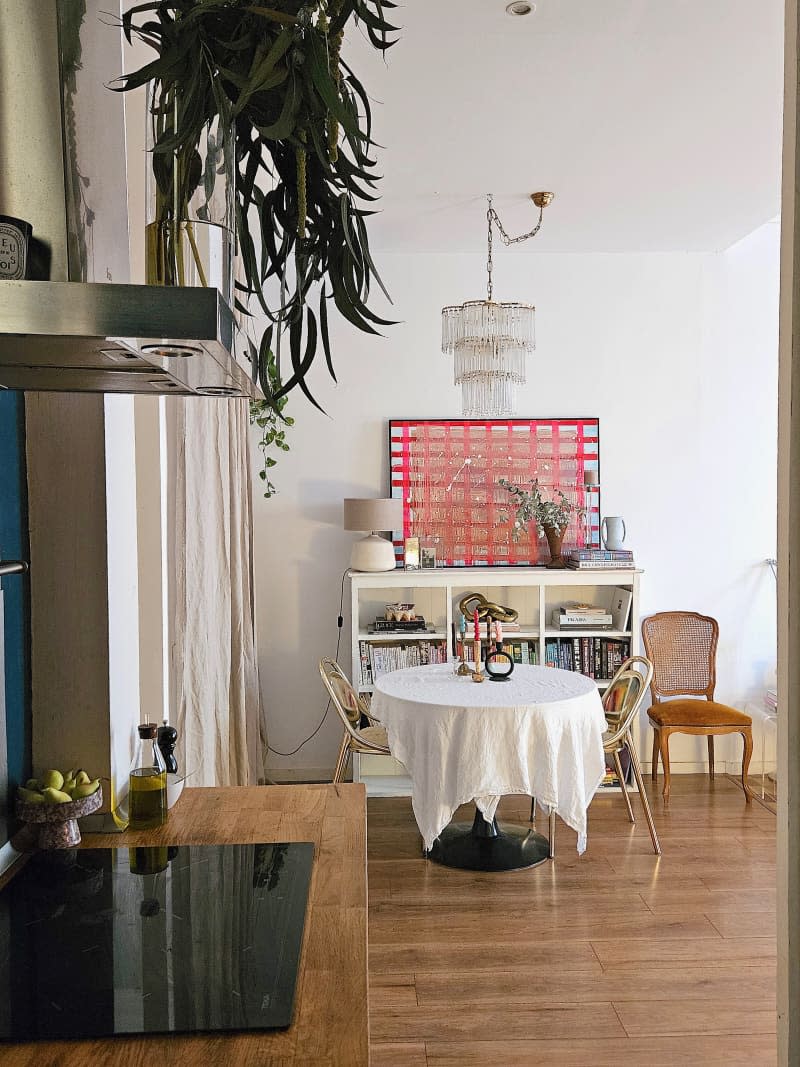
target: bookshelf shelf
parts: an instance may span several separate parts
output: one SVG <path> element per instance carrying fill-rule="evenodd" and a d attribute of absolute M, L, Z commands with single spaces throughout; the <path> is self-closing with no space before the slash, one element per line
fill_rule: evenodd
<path fill-rule="evenodd" d="M 617 654 L 638 652 L 640 570 L 635 568 L 582 571 L 529 567 L 455 568 L 412 571 L 399 569 L 380 573 L 350 572 L 351 600 L 351 676 L 360 693 L 370 694 L 375 687 L 362 676 L 363 657 L 371 654 L 370 646 L 379 646 L 383 649 L 406 646 L 408 656 L 421 655 L 420 641 L 443 650 L 445 658 L 454 656 L 453 636 L 459 601 L 467 592 L 481 592 L 490 600 L 516 609 L 522 621 L 518 631 L 504 629 L 504 643 L 509 647 L 523 642 L 528 656 L 543 665 L 555 644 L 567 646 L 586 637 L 591 642 L 617 642 Z M 629 618 L 622 629 L 594 629 L 567 631 L 548 626 L 554 608 L 580 602 L 609 608 L 617 588 L 631 592 Z M 410 781 L 403 766 L 389 756 L 353 755 L 353 780 L 365 782 L 369 796 L 410 795 Z M 412 603 L 434 632 L 394 633 L 369 633 L 369 628 L 383 613 L 386 603 Z M 600 690 L 608 687 L 607 677 L 595 680 Z M 401 653 L 396 654 L 397 665 L 404 665 Z"/>

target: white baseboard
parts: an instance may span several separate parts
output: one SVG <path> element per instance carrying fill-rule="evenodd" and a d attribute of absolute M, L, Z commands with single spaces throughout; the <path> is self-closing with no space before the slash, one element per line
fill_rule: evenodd
<path fill-rule="evenodd" d="M 267 768 L 266 778 L 276 784 L 288 784 L 310 782 L 330 782 L 333 774 L 333 766 L 323 767 L 287 768 Z"/>

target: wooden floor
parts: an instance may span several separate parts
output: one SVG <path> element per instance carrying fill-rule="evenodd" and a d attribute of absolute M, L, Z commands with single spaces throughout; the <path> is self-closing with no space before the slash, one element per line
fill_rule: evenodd
<path fill-rule="evenodd" d="M 776 1061 L 775 1012 L 775 818 L 762 804 L 745 805 L 740 788 L 721 774 L 712 785 L 704 775 L 675 776 L 668 811 L 658 801 L 654 807 L 664 855 L 655 858 L 643 819 L 631 828 L 619 794 L 602 793 L 590 807 L 588 850 L 578 858 L 575 834 L 558 821 L 556 860 L 526 871 L 490 875 L 444 868 L 421 858 L 419 838 L 408 799 L 371 799 L 368 806 L 371 1067 L 535 1067 L 539 1065 L 658 1067 L 669 1065 L 772 1067 Z M 524 823 L 530 806 L 525 798 L 507 798 L 501 804 L 500 819 Z M 462 809 L 457 817 L 471 819 L 471 809 Z"/>

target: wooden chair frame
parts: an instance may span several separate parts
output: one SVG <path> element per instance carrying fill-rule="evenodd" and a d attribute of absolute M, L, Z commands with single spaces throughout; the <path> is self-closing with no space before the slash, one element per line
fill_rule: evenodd
<path fill-rule="evenodd" d="M 642 621 L 642 635 L 645 651 L 653 663 L 654 673 L 650 687 L 652 707 L 665 703 L 663 697 L 684 696 L 713 701 L 716 681 L 716 654 L 719 632 L 718 622 L 712 617 L 686 611 L 658 612 Z M 662 665 L 654 653 L 654 634 L 657 627 L 685 621 L 695 622 L 709 631 L 708 647 L 705 651 L 707 659 L 696 685 L 668 685 L 666 679 L 670 673 L 679 673 L 673 664 Z M 741 733 L 743 740 L 743 752 L 741 778 L 746 803 L 751 803 L 751 792 L 746 780 L 753 749 L 752 726 L 739 724 L 726 725 L 722 724 L 709 725 L 700 723 L 663 726 L 649 717 L 649 722 L 654 731 L 652 755 L 651 776 L 653 781 L 657 780 L 659 754 L 664 772 L 663 798 L 668 801 L 670 790 L 669 737 L 674 733 L 707 736 L 710 779 L 714 780 L 714 736 Z"/>
<path fill-rule="evenodd" d="M 365 736 L 359 728 L 362 715 L 367 718 L 371 726 L 380 727 L 380 722 L 371 715 L 365 702 L 354 688 L 340 666 L 335 660 L 325 657 L 319 661 L 319 670 L 322 681 L 343 724 L 344 732 L 332 780 L 333 784 L 338 784 L 343 777 L 349 758 L 353 751 L 385 755 L 391 754 L 388 745 L 380 744 Z"/>

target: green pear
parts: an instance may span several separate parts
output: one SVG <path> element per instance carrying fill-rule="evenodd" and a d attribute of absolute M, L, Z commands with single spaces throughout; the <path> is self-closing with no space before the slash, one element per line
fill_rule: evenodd
<path fill-rule="evenodd" d="M 64 783 L 64 778 L 60 771 L 56 769 L 49 769 L 44 774 L 41 779 L 43 791 L 49 788 L 57 790 L 61 790 Z"/>
<path fill-rule="evenodd" d="M 78 783 L 74 777 L 67 777 L 64 781 L 62 788 L 64 792 L 71 793 L 72 791 Z"/>
<path fill-rule="evenodd" d="M 43 797 L 45 802 L 49 804 L 59 804 L 71 802 L 73 798 L 59 789 L 52 787 L 46 787 L 43 791 Z"/>
<path fill-rule="evenodd" d="M 29 778 L 25 784 L 25 788 L 32 791 L 39 791 L 41 787 L 39 780 L 35 778 Z"/>
<path fill-rule="evenodd" d="M 99 787 L 100 782 L 99 778 L 85 783 L 80 783 L 75 786 L 73 793 L 74 799 L 80 799 L 91 795 L 95 793 Z"/>
<path fill-rule="evenodd" d="M 44 803 L 44 798 L 41 793 L 30 789 L 26 787 L 19 787 L 17 793 L 19 799 L 26 803 L 35 804 L 39 804 Z"/>
<path fill-rule="evenodd" d="M 85 770 L 79 770 L 74 774 L 74 778 L 77 784 L 88 784 L 91 780 L 88 774 Z"/>

